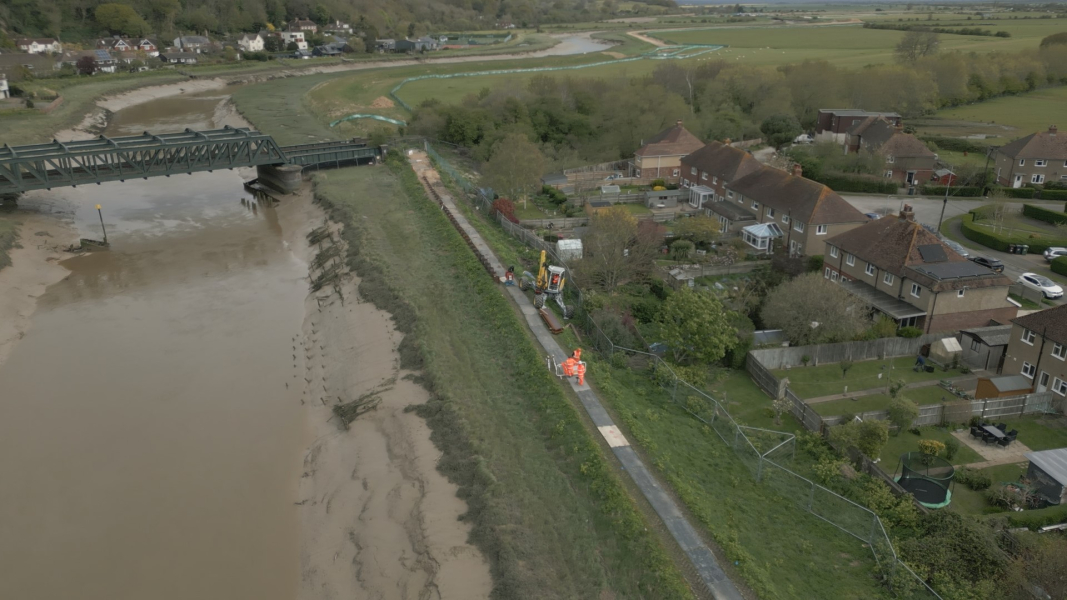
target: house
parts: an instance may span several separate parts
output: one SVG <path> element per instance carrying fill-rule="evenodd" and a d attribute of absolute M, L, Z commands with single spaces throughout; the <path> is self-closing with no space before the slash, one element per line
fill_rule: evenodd
<path fill-rule="evenodd" d="M 765 222 L 767 223 L 753 224 L 742 227 L 740 233 L 742 240 L 760 253 L 773 253 L 779 242 L 784 236 L 782 229 L 774 222 Z"/>
<path fill-rule="evenodd" d="M 654 190 L 646 192 L 645 204 L 647 208 L 676 208 L 683 192 L 677 189 L 675 190 Z"/>
<path fill-rule="evenodd" d="M 115 52 L 131 52 L 135 50 L 135 46 L 132 42 L 117 35 L 108 38 L 104 38 L 97 41 L 97 49 L 102 49 Z"/>
<path fill-rule="evenodd" d="M 1016 397 L 1030 393 L 1032 382 L 1028 379 L 1019 375 L 1003 375 L 989 378 L 982 377 L 978 378 L 974 395 L 976 400 Z"/>
<path fill-rule="evenodd" d="M 999 373 L 1006 351 L 1012 328 L 1010 324 L 965 329 L 960 331 L 961 361 L 972 368 Z"/>
<path fill-rule="evenodd" d="M 182 36 L 175 39 L 173 45 L 175 49 L 182 53 L 200 53 L 211 49 L 211 41 L 206 36 Z"/>
<path fill-rule="evenodd" d="M 733 202 L 716 201 L 705 204 L 705 214 L 710 217 L 715 218 L 720 222 L 720 233 L 739 233 L 745 227 L 756 223 L 756 216 L 744 208 Z"/>
<path fill-rule="evenodd" d="M 192 52 L 166 52 L 160 53 L 159 57 L 162 62 L 172 64 L 196 64 L 198 60 L 197 54 Z"/>
<path fill-rule="evenodd" d="M 1011 280 L 964 258 L 948 247 L 935 235 L 916 222 L 910 206 L 905 205 L 898 218 L 888 217 L 875 220 L 828 239 L 824 256 L 824 277 L 835 282 L 839 281 L 847 290 L 863 299 L 877 311 L 895 321 L 899 327 L 916 327 L 928 333 L 957 331 L 961 329 L 1009 323 L 1017 314 L 1017 307 L 1006 299 Z"/>
<path fill-rule="evenodd" d="M 288 24 L 288 31 L 313 33 L 317 33 L 318 29 L 317 24 L 313 21 L 305 19 L 297 19 Z"/>
<path fill-rule="evenodd" d="M 56 40 L 52 38 L 21 38 L 16 41 L 17 48 L 21 51 L 30 54 L 59 54 L 62 50 L 62 45 Z"/>
<path fill-rule="evenodd" d="M 1037 490 L 1038 495 L 1044 498 L 1049 504 L 1060 505 L 1067 503 L 1067 447 L 1035 452 L 1028 452 L 1023 455 L 1030 460 L 1026 477 Z"/>
<path fill-rule="evenodd" d="M 150 57 L 157 57 L 159 53 L 158 46 L 150 40 L 145 38 L 130 40 L 134 42 L 135 49 L 145 53 Z"/>
<path fill-rule="evenodd" d="M 10 90 L 7 78 L 5 74 L 0 74 L 0 99 L 6 99 L 10 98 Z"/>
<path fill-rule="evenodd" d="M 342 55 L 345 44 L 341 43 L 331 43 L 316 47 L 313 51 L 313 55 L 317 57 L 333 57 Z"/>
<path fill-rule="evenodd" d="M 424 36 L 414 40 L 403 39 L 395 41 L 393 49 L 397 52 L 419 52 L 435 50 L 438 48 L 438 42 L 432 38 Z"/>
<path fill-rule="evenodd" d="M 816 141 L 832 141 L 843 145 L 848 140 L 848 130 L 869 117 L 880 117 L 884 118 L 893 124 L 898 125 L 902 123 L 902 118 L 899 114 L 892 112 L 871 112 L 854 109 L 820 109 L 818 113 L 815 134 Z"/>
<path fill-rule="evenodd" d="M 663 131 L 648 140 L 643 141 L 641 147 L 635 151 L 633 161 L 629 164 L 630 176 L 647 179 L 662 179 L 669 183 L 678 183 L 681 178 L 681 162 L 682 158 L 704 147 L 704 143 L 684 128 L 681 119 L 674 126 Z"/>
<path fill-rule="evenodd" d="M 70 66 L 76 68 L 79 61 L 86 57 L 91 57 L 95 62 L 96 72 L 115 73 L 117 70 L 119 62 L 111 53 L 106 50 L 98 50 L 72 51 L 64 53 L 59 59 L 58 64 Z"/>
<path fill-rule="evenodd" d="M 1056 307 L 1036 312 L 1014 319 L 1002 371 L 1005 374 L 1019 374 L 1032 381 L 1036 392 L 1051 390 L 1061 402 L 1067 395 L 1067 305 L 1061 305 Z"/>
<path fill-rule="evenodd" d="M 914 136 L 903 132 L 902 126 L 879 116 L 864 119 L 848 131 L 847 151 L 852 152 L 867 151 L 884 158 L 884 176 L 903 186 L 911 186 L 929 181 L 933 175 L 937 156 L 924 143 Z"/>
<path fill-rule="evenodd" d="M 289 43 L 296 43 L 296 51 L 305 51 L 308 49 L 308 45 L 305 39 L 305 35 L 303 31 L 283 31 L 278 33 L 279 37 L 281 38 L 284 49 L 288 49 Z"/>
<path fill-rule="evenodd" d="M 47 55 L 19 53 L 0 54 L 0 72 L 12 81 L 18 81 L 26 71 L 33 73 L 43 73 L 58 68 L 60 64 Z"/>
<path fill-rule="evenodd" d="M 762 164 L 748 152 L 717 141 L 713 141 L 681 159 L 681 186 L 689 191 L 689 204 L 695 208 L 704 207 L 707 203 L 716 202 L 726 199 L 726 184 L 762 168 Z"/>
<path fill-rule="evenodd" d="M 264 40 L 262 36 L 257 33 L 245 33 L 240 36 L 237 41 L 238 48 L 246 52 L 259 52 L 264 50 Z"/>
<path fill-rule="evenodd" d="M 1057 127 L 1053 124 L 1047 131 L 1031 134 L 1001 147 L 996 154 L 996 177 L 999 184 L 1016 188 L 1028 185 L 1040 185 L 1049 182 L 1067 183 L 1067 135 L 1058 135 Z"/>
<path fill-rule="evenodd" d="M 352 33 L 352 28 L 350 24 L 335 20 L 335 21 L 327 25 L 323 28 L 325 32 L 335 33 L 350 34 Z"/>
<path fill-rule="evenodd" d="M 957 175 L 947 168 L 942 168 L 938 169 L 935 169 L 930 180 L 931 185 L 940 186 L 954 186 L 958 185 L 958 179 Z"/>
<path fill-rule="evenodd" d="M 396 41 L 392 39 L 376 39 L 375 42 L 375 47 L 378 52 L 392 52 L 396 51 Z"/>
<path fill-rule="evenodd" d="M 762 165 L 758 170 L 732 181 L 726 185 L 727 196 L 722 201 L 735 204 L 753 214 L 757 223 L 778 222 L 785 235 L 783 243 L 792 256 L 807 255 L 811 256 L 824 254 L 824 240 L 866 223 L 868 218 L 837 194 L 824 185 L 802 177 L 800 166 L 795 166 L 792 174 Z"/>

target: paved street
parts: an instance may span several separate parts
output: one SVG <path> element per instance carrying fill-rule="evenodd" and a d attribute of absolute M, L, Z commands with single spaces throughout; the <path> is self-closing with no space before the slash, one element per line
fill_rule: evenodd
<path fill-rule="evenodd" d="M 843 198 L 862 212 L 896 215 L 904 203 L 910 204 L 914 209 L 916 221 L 936 228 L 939 221 L 943 203 L 942 199 L 906 196 L 886 196 L 846 195 L 842 194 Z M 963 244 L 970 250 L 972 255 L 981 255 L 1001 260 L 1005 265 L 1005 274 L 1014 281 L 1024 272 L 1032 272 L 1052 277 L 1051 270 L 1041 254 L 1015 255 L 997 251 L 957 236 L 967 243 Z M 984 198 L 974 200 L 950 200 L 945 208 L 944 221 L 989 203 Z M 1063 208 L 1063 203 L 1043 203 L 1036 201 L 1033 204 L 1059 210 Z M 1056 276 L 1061 284 L 1063 278 Z"/>

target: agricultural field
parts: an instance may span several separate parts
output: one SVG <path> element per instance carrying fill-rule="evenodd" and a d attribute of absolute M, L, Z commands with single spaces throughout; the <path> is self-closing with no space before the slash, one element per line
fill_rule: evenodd
<path fill-rule="evenodd" d="M 931 117 L 911 121 L 920 135 L 934 135 L 956 137 L 975 136 L 975 142 L 995 145 L 1001 145 L 1034 132 L 1047 130 L 1050 125 L 1062 123 L 1067 112 L 1067 87 L 1052 87 L 1014 96 L 1005 96 L 970 105 L 942 109 Z"/>

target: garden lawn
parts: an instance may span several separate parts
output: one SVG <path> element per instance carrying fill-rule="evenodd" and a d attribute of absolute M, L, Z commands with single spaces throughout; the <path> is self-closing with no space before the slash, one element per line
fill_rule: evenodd
<path fill-rule="evenodd" d="M 955 439 L 948 430 L 935 427 L 923 427 L 919 429 L 922 435 L 917 435 L 905 430 L 896 435 L 891 434 L 880 455 L 881 462 L 880 466 L 886 472 L 893 475 L 897 467 L 900 456 L 905 453 L 919 451 L 918 442 L 923 439 L 936 440 L 944 443 L 950 439 Z M 963 465 L 986 460 L 976 452 L 960 442 L 959 448 L 951 462 L 955 465 Z"/>
<path fill-rule="evenodd" d="M 843 393 L 846 385 L 851 392 L 888 387 L 890 379 L 898 379 L 909 383 L 922 381 L 946 379 L 960 375 L 958 370 L 943 371 L 937 368 L 933 373 L 912 371 L 916 357 L 906 356 L 891 359 L 859 362 L 854 364 L 844 377 L 837 363 L 826 364 L 815 367 L 796 367 L 774 371 L 773 374 L 780 379 L 786 376 L 790 381 L 790 389 L 803 399 L 807 399 Z M 883 374 L 880 380 L 878 374 Z"/>
<path fill-rule="evenodd" d="M 892 400 L 888 395 L 879 393 L 870 395 L 809 404 L 819 415 L 826 417 L 847 414 L 857 415 L 865 412 L 886 410 L 890 404 Z M 914 402 L 920 406 L 939 404 L 954 400 L 954 396 L 940 386 L 925 386 L 923 387 L 902 390 L 900 395 Z"/>
<path fill-rule="evenodd" d="M 1046 450 L 1067 447 L 1067 417 L 1053 417 L 1034 418 L 1030 417 L 1010 419 L 1005 421 L 1008 425 L 1008 430 L 1018 429 L 1018 440 L 1033 450 Z"/>
<path fill-rule="evenodd" d="M 984 515 L 1001 513 L 1005 511 L 989 504 L 985 496 L 985 491 L 975 491 L 958 482 L 953 485 L 950 509 L 963 514 Z M 994 466 L 979 470 L 979 472 L 987 475 L 992 479 L 994 487 L 1002 483 L 1016 482 L 1026 471 L 1028 463 L 1024 462 Z"/>
<path fill-rule="evenodd" d="M 725 378 L 708 387 L 709 394 L 719 399 L 737 422 L 747 426 L 788 432 L 796 434 L 806 431 L 800 423 L 789 415 L 782 415 L 781 424 L 775 424 L 772 407 L 772 399 L 755 384 L 745 370 L 730 370 Z"/>

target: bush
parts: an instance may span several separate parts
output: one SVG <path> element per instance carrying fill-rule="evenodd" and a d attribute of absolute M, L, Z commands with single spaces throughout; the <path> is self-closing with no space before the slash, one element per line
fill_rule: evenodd
<path fill-rule="evenodd" d="M 1067 239 L 1046 237 L 1040 238 L 1030 238 L 1028 232 L 1016 232 L 1011 235 L 1004 233 L 994 233 L 974 225 L 975 210 L 964 216 L 961 225 L 961 229 L 964 236 L 970 240 L 999 251 L 1007 252 L 1010 244 L 1025 244 L 1029 246 L 1029 253 L 1039 253 L 1052 246 L 1060 246 L 1067 245 Z"/>
<path fill-rule="evenodd" d="M 636 302 L 631 308 L 631 314 L 639 323 L 652 323 L 657 320 L 659 312 L 658 307 L 658 303 L 650 300 Z"/>
<path fill-rule="evenodd" d="M 815 255 L 807 257 L 807 271 L 812 272 L 818 272 L 822 270 L 824 262 L 824 257 L 821 255 Z"/>
<path fill-rule="evenodd" d="M 1050 266 L 1052 271 L 1058 274 L 1067 276 L 1067 256 L 1062 256 L 1053 260 Z"/>
<path fill-rule="evenodd" d="M 922 335 L 922 330 L 916 327 L 910 326 L 900 328 L 897 332 L 897 337 L 908 338 L 916 338 Z"/>
<path fill-rule="evenodd" d="M 891 402 L 888 408 L 889 421 L 901 431 L 909 427 L 919 415 L 919 406 L 914 402 L 902 397 L 897 397 Z"/>
<path fill-rule="evenodd" d="M 1013 527 L 1026 527 L 1032 530 L 1036 530 L 1042 527 L 1067 522 L 1067 504 L 1060 505 L 1036 510 L 1028 510 L 1020 512 L 1012 512 L 1007 515 L 1008 523 Z"/>
<path fill-rule="evenodd" d="M 1009 197 L 1030 199 L 1034 198 L 1036 190 L 1033 188 L 1002 188 L 1000 192 Z"/>
<path fill-rule="evenodd" d="M 664 179 L 655 179 L 651 182 L 651 186 L 653 189 L 658 188 L 663 189 L 666 187 L 666 183 Z"/>
<path fill-rule="evenodd" d="M 1027 217 L 1055 225 L 1067 223 L 1067 213 L 1052 210 L 1029 204 L 1024 204 L 1022 214 Z M 1042 196 L 1046 193 L 1043 189 Z"/>
<path fill-rule="evenodd" d="M 670 290 L 667 288 L 662 280 L 654 279 L 649 285 L 651 293 L 659 299 L 665 301 L 670 294 Z"/>
<path fill-rule="evenodd" d="M 942 197 L 944 196 L 947 188 L 950 197 L 982 197 L 984 191 L 981 187 L 947 186 L 923 186 L 922 191 L 923 195 Z"/>
<path fill-rule="evenodd" d="M 945 443 L 944 458 L 951 463 L 958 451 L 961 443 L 954 437 L 950 437 Z"/>
<path fill-rule="evenodd" d="M 946 446 L 945 444 L 937 440 L 929 439 L 919 440 L 918 445 L 919 449 L 923 454 L 931 456 L 938 456 L 944 453 Z"/>
<path fill-rule="evenodd" d="M 922 136 L 920 139 L 925 142 L 936 144 L 938 148 L 945 150 L 961 152 L 968 152 L 985 154 L 988 149 L 988 147 L 966 139 L 936 136 Z"/>
<path fill-rule="evenodd" d="M 493 202 L 491 206 L 493 211 L 501 214 L 509 221 L 513 223 L 518 223 L 519 219 L 514 215 L 515 209 L 514 203 L 507 199 L 503 198 L 499 198 Z"/>
<path fill-rule="evenodd" d="M 1042 200 L 1067 200 L 1067 190 L 1059 189 L 1050 189 L 1047 187 L 1041 190 L 1038 195 Z"/>

